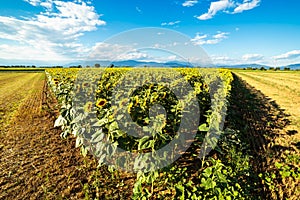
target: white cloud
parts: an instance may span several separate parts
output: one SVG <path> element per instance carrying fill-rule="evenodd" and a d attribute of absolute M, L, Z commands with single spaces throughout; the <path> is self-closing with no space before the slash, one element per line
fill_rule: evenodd
<path fill-rule="evenodd" d="M 236 56 L 232 55 L 228 56 L 229 55 L 210 55 L 211 60 L 217 65 L 232 65 L 251 64 L 255 63 L 257 64 L 275 67 L 284 66 L 288 65 L 292 63 L 298 63 L 300 58 L 300 50 L 296 50 L 298 51 L 293 51 L 277 56 L 272 57 L 270 56 L 264 56 L 260 54 L 244 54 L 243 56 L 237 55 Z M 289 60 L 289 58 L 293 58 L 293 60 Z"/>
<path fill-rule="evenodd" d="M 45 60 L 51 60 L 60 59 L 64 60 L 68 58 L 70 59 L 81 56 L 81 54 L 87 52 L 87 48 L 78 42 L 80 36 L 84 35 L 85 32 L 96 30 L 98 26 L 105 25 L 105 21 L 101 20 L 99 15 L 96 12 L 93 6 L 88 6 L 85 2 L 81 1 L 77 3 L 73 2 L 56 1 L 48 0 L 40 1 L 28 0 L 31 5 L 43 7 L 47 12 L 34 15 L 32 18 L 23 19 L 19 19 L 12 17 L 0 16 L 0 38 L 3 39 L 19 43 L 19 49 L 24 49 L 24 52 L 16 51 L 11 55 L 14 55 L 15 59 L 24 58 L 24 53 L 27 53 L 28 58 L 33 55 L 35 58 L 40 59 L 42 55 Z M 7 58 L 12 49 L 17 49 L 17 47 L 11 47 L 11 48 L 2 49 L 0 53 L 0 58 Z"/>
<path fill-rule="evenodd" d="M 122 54 L 117 57 L 117 60 L 144 60 L 149 58 L 148 54 L 146 54 L 146 53 L 134 50 L 133 52 L 130 52 Z"/>
<path fill-rule="evenodd" d="M 198 1 L 196 0 L 189 0 L 185 1 L 182 5 L 182 6 L 187 7 L 191 7 L 198 3 Z"/>
<path fill-rule="evenodd" d="M 294 59 L 300 57 L 300 50 L 294 50 L 289 52 L 276 56 L 272 57 L 276 60 L 283 60 Z"/>
<path fill-rule="evenodd" d="M 46 8 L 48 10 L 52 10 L 53 6 L 53 4 L 55 0 L 25 0 L 23 1 L 27 2 L 33 6 L 40 6 Z M 77 1 L 73 1 L 77 3 L 83 3 L 78 1 Z"/>
<path fill-rule="evenodd" d="M 191 42 L 195 45 L 213 44 L 217 44 L 224 40 L 228 38 L 229 33 L 223 32 L 218 31 L 217 34 L 213 35 L 214 36 L 209 37 L 209 35 L 205 34 L 204 35 L 200 35 L 200 33 L 197 33 L 195 37 L 191 39 Z"/>
<path fill-rule="evenodd" d="M 206 44 L 206 40 L 205 39 L 209 36 L 205 35 L 200 35 L 198 32 L 195 37 L 191 39 L 191 42 L 193 42 L 193 44 L 200 45 Z"/>
<path fill-rule="evenodd" d="M 212 55 L 211 58 L 215 65 L 234 65 L 249 64 L 254 62 L 260 64 L 267 64 L 268 60 L 263 57 L 262 55 L 256 54 L 245 54 L 242 58 L 238 57 L 233 57 L 225 55 Z"/>
<path fill-rule="evenodd" d="M 242 59 L 246 61 L 258 61 L 263 59 L 265 57 L 263 55 L 259 54 L 246 54 L 242 56 Z"/>
<path fill-rule="evenodd" d="M 42 1 L 40 0 L 25 0 L 23 1 L 27 2 L 32 5 L 35 6 L 40 5 L 38 4 Z"/>
<path fill-rule="evenodd" d="M 110 60 L 114 61 L 119 60 L 124 60 L 138 58 L 145 56 L 141 54 L 140 55 L 138 51 L 131 46 L 127 46 L 116 44 L 105 43 L 101 42 L 102 43 L 96 43 L 96 44 L 92 49 L 92 51 L 88 59 L 93 60 Z"/>
<path fill-rule="evenodd" d="M 167 60 L 170 61 L 178 60 L 179 59 L 178 56 L 174 55 L 171 55 L 167 57 Z"/>
<path fill-rule="evenodd" d="M 241 4 L 237 4 L 238 6 L 234 9 L 233 13 L 235 14 L 236 13 L 240 13 L 244 11 L 250 10 L 258 6 L 259 6 L 260 2 L 260 0 L 243 0 L 245 1 Z"/>
<path fill-rule="evenodd" d="M 160 24 L 163 26 L 172 26 L 180 23 L 182 21 L 176 20 L 178 21 L 168 22 L 164 22 Z"/>
<path fill-rule="evenodd" d="M 228 38 L 228 34 L 230 33 L 222 32 L 219 31 L 216 35 L 213 36 L 213 38 L 223 40 L 221 39 L 225 39 Z"/>
<path fill-rule="evenodd" d="M 42 6 L 50 10 L 52 9 L 52 3 L 48 2 L 44 2 L 40 4 Z"/>
<path fill-rule="evenodd" d="M 39 49 L 35 48 L 32 48 L 32 46 L 28 46 L 22 45 L 24 46 L 16 45 L 10 45 L 2 44 L 4 45 L 0 45 L 1 50 L 0 53 L 0 58 L 15 60 L 24 60 L 45 61 L 67 61 L 68 59 L 59 52 L 52 51 L 51 48 L 43 48 Z"/>
<path fill-rule="evenodd" d="M 167 47 L 167 45 L 164 45 L 156 43 L 156 45 L 155 43 L 152 47 L 156 49 L 163 49 Z"/>
<path fill-rule="evenodd" d="M 211 58 L 214 64 L 227 64 L 225 65 L 230 64 L 232 64 L 236 62 L 237 61 L 227 56 L 220 56 L 212 55 Z"/>
<path fill-rule="evenodd" d="M 174 42 L 170 45 L 173 46 L 178 46 L 180 44 L 178 42 Z"/>
<path fill-rule="evenodd" d="M 45 8 L 50 11 L 52 10 L 53 6 L 53 1 L 55 0 L 46 0 L 44 1 L 40 1 L 39 4 L 35 5 L 38 6 L 38 5 Z"/>
<path fill-rule="evenodd" d="M 181 44 L 178 42 L 174 42 L 167 45 L 155 44 L 151 47 L 146 49 L 141 49 L 137 48 L 133 45 L 122 45 L 115 43 L 108 43 L 102 42 L 96 44 L 93 48 L 93 50 L 88 59 L 89 60 L 98 60 L 115 61 L 134 60 L 150 62 L 161 62 L 175 61 L 173 60 L 179 61 L 183 61 L 182 57 L 171 52 L 165 51 L 165 49 L 172 45 L 172 46 L 176 46 Z"/>
<path fill-rule="evenodd" d="M 169 43 L 163 44 L 156 43 L 152 45 L 152 48 L 157 49 L 169 49 L 167 48 L 172 47 L 181 46 L 182 44 L 178 42 L 173 42 Z"/>
<path fill-rule="evenodd" d="M 259 6 L 260 4 L 260 0 L 243 0 L 242 2 L 237 0 L 218 0 L 220 1 L 212 2 L 210 5 L 210 7 L 207 13 L 205 13 L 196 17 L 200 20 L 206 20 L 211 19 L 219 12 L 224 12 L 230 14 L 242 13 L 244 11 L 254 9 L 254 8 Z"/>
<path fill-rule="evenodd" d="M 198 19 L 203 20 L 207 20 L 213 18 L 217 13 L 217 12 L 226 10 L 227 9 L 233 6 L 234 5 L 233 2 L 232 2 L 228 0 L 220 0 L 216 2 L 212 2 L 208 11 L 208 12 L 201 15 L 197 17 Z"/>

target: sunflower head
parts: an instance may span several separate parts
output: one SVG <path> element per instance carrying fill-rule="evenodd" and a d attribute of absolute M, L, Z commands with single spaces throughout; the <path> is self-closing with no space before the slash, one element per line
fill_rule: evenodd
<path fill-rule="evenodd" d="M 93 103 L 94 102 L 87 102 L 84 107 L 84 111 L 87 113 L 91 112 L 92 111 Z"/>
<path fill-rule="evenodd" d="M 89 87 L 91 85 L 87 82 L 83 82 L 82 87 L 83 85 L 83 88 Z"/>
<path fill-rule="evenodd" d="M 98 99 L 96 103 L 96 105 L 98 108 L 102 108 L 103 107 L 107 104 L 107 100 L 105 99 Z"/>
<path fill-rule="evenodd" d="M 124 100 L 120 101 L 119 106 L 122 107 L 127 106 L 125 105 L 129 102 L 128 101 L 127 99 L 122 99 Z"/>

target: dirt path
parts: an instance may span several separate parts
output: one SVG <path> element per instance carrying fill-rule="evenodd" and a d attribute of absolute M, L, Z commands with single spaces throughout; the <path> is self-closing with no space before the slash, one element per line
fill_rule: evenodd
<path fill-rule="evenodd" d="M 85 159 L 81 156 L 78 150 L 73 148 L 74 141 L 72 139 L 68 140 L 62 140 L 59 136 L 59 130 L 53 129 L 53 120 L 47 112 L 42 112 L 42 98 L 44 82 L 43 78 L 44 74 L 26 74 L 26 76 L 19 75 L 6 78 L 6 85 L 0 87 L 0 92 L 2 95 L 0 99 L 1 105 L 6 108 L 5 113 L 10 113 L 15 110 L 15 114 L 6 128 L 2 128 L 2 132 L 0 136 L 0 199 L 37 199 L 52 198 L 65 197 L 78 199 L 82 197 L 82 181 L 86 180 L 89 176 L 88 172 L 83 166 L 84 159 L 89 167 L 88 170 L 94 169 L 95 165 L 91 159 Z"/>
<path fill-rule="evenodd" d="M 28 74 L 24 76 L 19 75 L 6 77 L 6 86 L 0 86 L 0 91 L 2 92 L 0 104 L 5 108 L 5 113 L 11 116 L 10 122 L 3 126 L 4 122 L 0 123 L 1 130 L 0 135 L 0 199 L 89 199 L 90 197 L 104 199 L 105 195 L 109 195 L 113 199 L 127 199 L 131 194 L 132 188 L 127 188 L 132 184 L 116 185 L 122 181 L 125 183 L 124 177 L 115 178 L 112 180 L 109 172 L 106 167 L 97 168 L 97 164 L 91 156 L 83 157 L 80 153 L 80 149 L 75 149 L 75 139 L 71 137 L 65 140 L 60 138 L 60 130 L 53 128 L 55 118 L 52 113 L 42 108 L 42 102 L 45 92 L 44 83 L 44 74 Z M 55 105 L 56 103 L 54 99 L 50 99 L 50 104 Z M 127 175 L 127 182 L 133 180 L 129 180 Z M 12 111 L 15 115 L 10 115 Z M 0 81 L 4 76 L 0 77 Z"/>

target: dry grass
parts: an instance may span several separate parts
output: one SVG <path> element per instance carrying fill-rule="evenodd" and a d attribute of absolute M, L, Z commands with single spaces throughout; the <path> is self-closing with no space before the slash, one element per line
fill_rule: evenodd
<path fill-rule="evenodd" d="M 285 112 L 290 115 L 291 125 L 287 128 L 290 129 L 297 130 L 298 132 L 297 137 L 300 141 L 299 132 L 300 134 L 300 72 L 271 72 L 249 71 L 244 72 L 242 71 L 235 73 L 251 85 L 261 91 L 267 96 L 276 101 Z"/>
<path fill-rule="evenodd" d="M 36 87 L 38 82 L 44 77 L 44 73 L 0 73 L 0 123 L 2 123 L 0 130 L 4 128 L 12 119 L 15 113 L 18 109 L 22 103 L 22 102 L 26 100 L 33 91 L 37 89 Z"/>
<path fill-rule="evenodd" d="M 287 122 L 290 122 L 285 126 L 281 127 L 278 134 L 274 132 L 275 136 L 267 138 L 269 142 L 265 153 L 268 163 L 267 170 L 269 174 L 274 173 L 276 174 L 277 182 L 274 182 L 270 176 L 266 172 L 264 176 L 270 179 L 275 188 L 272 193 L 272 199 L 285 199 L 287 194 L 290 199 L 300 199 L 300 178 L 284 177 L 277 174 L 291 173 L 300 169 L 299 157 L 300 158 L 300 94 L 300 72 L 289 72 L 279 71 L 275 72 L 267 71 L 268 72 L 260 71 L 242 71 L 238 70 L 233 72 L 253 87 L 260 91 L 266 96 L 265 99 L 269 101 L 285 114 L 288 114 Z M 278 162 L 285 167 L 279 168 Z M 274 118 L 280 118 L 279 115 Z"/>

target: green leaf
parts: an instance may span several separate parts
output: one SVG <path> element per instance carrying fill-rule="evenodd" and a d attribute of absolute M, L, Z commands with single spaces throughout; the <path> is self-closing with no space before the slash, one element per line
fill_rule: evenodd
<path fill-rule="evenodd" d="M 290 171 L 284 171 L 282 172 L 279 173 L 283 176 L 281 177 L 285 178 L 290 177 L 291 173 Z"/>
<path fill-rule="evenodd" d="M 207 124 L 203 123 L 205 124 L 203 124 L 198 127 L 199 131 L 207 132 L 209 129 L 207 126 Z"/>
<path fill-rule="evenodd" d="M 212 167 L 209 167 L 205 169 L 202 174 L 206 177 L 208 178 L 209 177 L 212 175 Z"/>
<path fill-rule="evenodd" d="M 217 183 L 210 178 L 204 179 L 206 178 L 202 178 L 201 181 L 201 186 L 204 187 L 205 190 L 207 190 L 215 188 L 216 184 Z"/>
<path fill-rule="evenodd" d="M 149 136 L 145 136 L 139 140 L 138 149 L 140 150 L 148 148 L 150 148 L 149 140 Z"/>
<path fill-rule="evenodd" d="M 184 200 L 185 198 L 185 193 L 184 195 L 185 190 L 184 186 L 182 184 L 178 184 L 175 186 L 176 192 L 176 193 L 177 198 L 180 194 L 180 200 Z"/>
<path fill-rule="evenodd" d="M 279 169 L 283 166 L 283 164 L 276 162 L 275 165 L 276 168 Z"/>

